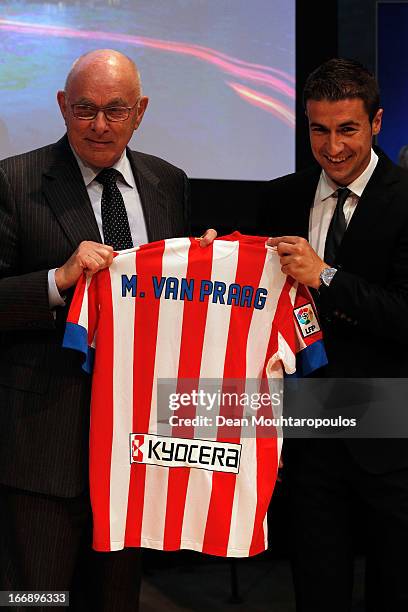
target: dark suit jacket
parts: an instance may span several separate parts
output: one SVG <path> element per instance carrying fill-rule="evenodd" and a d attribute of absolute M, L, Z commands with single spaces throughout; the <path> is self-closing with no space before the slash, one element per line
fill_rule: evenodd
<path fill-rule="evenodd" d="M 65 308 L 57 308 L 55 318 L 48 305 L 48 270 L 63 264 L 83 240 L 102 241 L 79 168 L 65 137 L 55 144 L 0 162 L 0 483 L 29 490 L 65 497 L 75 496 L 85 489 L 88 478 L 87 449 L 88 445 L 90 378 L 81 372 L 78 355 L 61 347 L 65 321 L 72 291 Z M 127 150 L 141 198 L 149 241 L 189 234 L 189 206 L 187 177 L 181 170 L 154 156 Z"/>
<path fill-rule="evenodd" d="M 378 164 L 361 197 L 338 252 L 336 266 L 338 270 L 329 288 L 320 290 L 318 303 L 329 365 L 319 374 L 330 377 L 371 378 L 408 377 L 408 352 L 406 346 L 408 338 L 408 172 L 394 165 L 381 151 Z M 316 167 L 269 182 L 266 188 L 260 213 L 259 230 L 263 235 L 298 235 L 308 238 L 309 211 L 313 202 L 321 170 Z M 349 448 L 360 464 L 372 471 L 380 471 L 408 465 L 408 440 L 390 441 L 360 440 L 348 441 Z"/>

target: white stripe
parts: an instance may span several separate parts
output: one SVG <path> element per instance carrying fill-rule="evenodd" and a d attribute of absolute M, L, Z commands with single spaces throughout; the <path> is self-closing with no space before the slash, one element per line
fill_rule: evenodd
<path fill-rule="evenodd" d="M 136 255 L 134 251 L 133 256 L 129 254 L 115 258 L 110 269 L 112 289 L 113 326 L 113 433 L 110 484 L 110 526 L 111 550 L 118 550 L 123 548 L 127 512 L 130 476 L 129 443 L 129 435 L 132 431 L 133 423 L 133 359 L 128 358 L 134 353 L 134 336 L 135 300 L 129 297 L 122 298 L 121 275 L 125 274 L 129 275 L 129 269 L 136 274 L 136 262 L 133 269 L 131 262 L 135 262 Z"/>
<path fill-rule="evenodd" d="M 86 284 L 82 301 L 81 308 L 78 321 L 78 325 L 82 326 L 84 328 L 88 331 L 88 303 L 89 301 L 88 296 L 88 292 L 89 288 L 92 278 L 91 276 L 87 276 L 86 280 Z"/>
<path fill-rule="evenodd" d="M 293 306 L 295 305 L 296 297 L 298 289 L 298 282 L 294 282 L 289 291 L 290 300 Z"/>
<path fill-rule="evenodd" d="M 267 289 L 268 293 L 267 299 L 263 309 L 254 309 L 248 336 L 246 355 L 247 368 L 246 373 L 247 378 L 258 378 L 262 375 L 262 371 L 264 366 L 274 317 L 282 289 L 286 281 L 286 276 L 280 271 L 280 261 L 277 252 L 273 251 L 268 251 L 265 260 L 265 262 L 259 286 Z"/>
<path fill-rule="evenodd" d="M 267 376 L 270 378 L 279 378 L 283 376 L 283 366 L 287 374 L 293 374 L 296 370 L 296 356 L 280 332 L 278 334 L 278 349 L 276 353 L 270 357 L 266 369 Z M 296 281 L 289 290 L 289 296 L 292 306 L 294 307 L 299 284 Z M 290 314 L 292 318 L 292 323 L 295 327 L 297 336 L 299 337 L 298 329 L 293 319 L 294 315 L 292 311 Z M 277 325 L 279 330 L 279 321 Z"/>
<path fill-rule="evenodd" d="M 295 354 L 281 333 L 278 333 L 278 351 L 277 356 L 281 361 L 287 374 L 293 374 L 296 370 L 296 356 Z"/>
<path fill-rule="evenodd" d="M 181 546 L 201 550 L 203 543 L 211 494 L 212 473 L 201 470 L 192 469 L 190 473 L 187 491 L 181 541 Z M 231 311 L 231 306 L 213 303 L 209 301 L 208 306 L 206 326 L 204 335 L 200 376 L 205 372 L 205 378 L 217 379 L 222 383 Z M 235 281 L 238 258 L 239 242 L 221 242 L 215 241 L 213 245 L 213 257 L 211 281 L 216 280 L 226 282 L 227 286 Z M 217 413 L 213 411 L 211 414 L 214 418 Z"/>
<path fill-rule="evenodd" d="M 184 305 L 184 301 L 177 299 L 164 299 L 164 289 L 160 301 L 160 305 L 156 345 L 157 346 L 153 384 L 151 412 L 149 426 L 149 433 L 155 433 L 157 429 L 157 379 L 174 379 L 174 393 L 176 390 L 180 351 Z M 142 545 L 151 546 L 153 542 L 161 542 L 160 547 L 163 547 L 164 532 L 166 513 L 168 482 L 169 469 L 164 467 L 147 465 L 146 470 L 144 506 L 142 525 Z M 185 239 L 177 239 L 176 246 L 173 240 L 166 240 L 162 263 L 162 277 L 186 277 L 190 244 L 190 239 Z"/>

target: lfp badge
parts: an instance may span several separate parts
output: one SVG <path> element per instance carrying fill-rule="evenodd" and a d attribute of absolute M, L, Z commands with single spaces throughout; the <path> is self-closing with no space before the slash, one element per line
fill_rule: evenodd
<path fill-rule="evenodd" d="M 308 303 L 298 308 L 294 309 L 294 313 L 297 320 L 303 337 L 309 336 L 321 330 L 315 313 L 313 307 L 311 303 Z"/>

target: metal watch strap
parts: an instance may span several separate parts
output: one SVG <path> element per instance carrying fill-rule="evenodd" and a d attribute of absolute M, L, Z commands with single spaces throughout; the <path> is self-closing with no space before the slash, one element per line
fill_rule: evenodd
<path fill-rule="evenodd" d="M 322 270 L 319 276 L 320 276 L 321 284 L 325 286 L 325 287 L 329 287 L 334 277 L 337 272 L 337 268 L 327 267 Z"/>

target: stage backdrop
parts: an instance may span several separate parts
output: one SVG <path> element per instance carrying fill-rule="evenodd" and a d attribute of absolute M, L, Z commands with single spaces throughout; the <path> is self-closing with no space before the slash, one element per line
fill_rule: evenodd
<path fill-rule="evenodd" d="M 22 152 L 58 139 L 64 131 L 55 97 L 56 91 L 64 86 L 64 78 L 76 56 L 96 48 L 113 48 L 123 52 L 135 60 L 142 73 L 144 93 L 150 97 L 150 104 L 141 127 L 131 142 L 132 147 L 162 156 L 185 169 L 191 177 L 251 180 L 261 180 L 287 173 L 294 169 L 295 55 L 295 0 L 122 0 L 78 0 L 64 1 L 0 0 L 0 157 Z"/>

